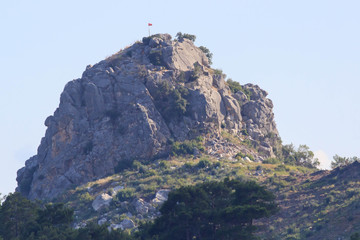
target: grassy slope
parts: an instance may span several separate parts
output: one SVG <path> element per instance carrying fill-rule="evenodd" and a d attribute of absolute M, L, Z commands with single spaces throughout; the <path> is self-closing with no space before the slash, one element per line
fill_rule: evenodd
<path fill-rule="evenodd" d="M 129 217 L 136 223 L 143 221 L 136 216 L 136 212 L 131 202 L 137 198 L 141 198 L 148 202 L 153 199 L 157 190 L 162 189 L 173 189 L 181 186 L 194 184 L 205 181 L 220 180 L 228 177 L 255 180 L 265 185 L 276 194 L 281 210 L 276 216 L 256 222 L 260 226 L 259 235 L 266 239 L 338 239 L 335 237 L 348 237 L 352 233 L 360 230 L 360 204 L 359 197 L 360 169 L 341 174 L 335 174 L 328 171 L 313 172 L 316 170 L 297 166 L 291 166 L 280 164 L 265 164 L 233 159 L 219 159 L 204 155 L 197 159 L 192 156 L 178 157 L 155 161 L 146 165 L 136 162 L 133 167 L 122 172 L 84 185 L 68 192 L 57 200 L 66 202 L 75 209 L 77 222 L 93 220 L 97 221 L 104 217 L 114 222 L 118 222 L 125 218 Z M 115 197 L 110 206 L 103 208 L 100 212 L 96 212 L 92 209 L 91 204 L 95 197 L 101 193 L 106 192 L 111 193 L 115 186 L 124 186 L 123 195 L 129 196 L 126 200 Z M 145 218 L 153 219 L 157 215 L 149 214 Z"/>
<path fill-rule="evenodd" d="M 360 230 L 360 164 L 357 163 L 342 169 L 336 169 L 332 171 L 321 171 L 313 174 L 296 177 L 289 186 L 279 189 L 278 196 L 278 201 L 282 209 L 278 214 L 268 219 L 264 219 L 261 224 L 266 226 L 270 226 L 270 231 L 264 231 L 263 235 L 268 239 L 348 239 L 351 234 Z"/>

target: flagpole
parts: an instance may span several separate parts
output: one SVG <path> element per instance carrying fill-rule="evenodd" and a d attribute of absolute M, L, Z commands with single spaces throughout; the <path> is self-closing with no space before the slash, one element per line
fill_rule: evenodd
<path fill-rule="evenodd" d="M 148 28 L 149 38 L 151 36 L 150 33 L 150 28 L 152 25 L 152 23 L 148 23 Z"/>

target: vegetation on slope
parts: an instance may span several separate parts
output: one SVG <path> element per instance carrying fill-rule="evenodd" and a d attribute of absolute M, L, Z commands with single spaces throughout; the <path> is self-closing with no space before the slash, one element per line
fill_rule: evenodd
<path fill-rule="evenodd" d="M 334 236 L 356 239 L 356 232 L 360 232 L 360 204 L 360 191 L 358 187 L 360 183 L 360 164 L 356 162 L 349 166 L 330 171 L 321 171 L 303 166 L 285 164 L 279 160 L 271 159 L 263 163 L 246 160 L 246 156 L 240 156 L 236 159 L 218 159 L 207 155 L 197 156 L 187 154 L 144 164 L 137 161 L 126 167 L 118 174 L 83 185 L 63 195 L 57 201 L 66 202 L 67 206 L 75 210 L 75 223 L 86 222 L 88 227 L 73 231 L 68 212 L 54 225 L 63 229 L 59 231 L 51 226 L 53 219 L 51 215 L 68 211 L 63 205 L 53 205 L 35 204 L 23 199 L 18 200 L 19 194 L 9 195 L 2 205 L 0 212 L 1 222 L 6 224 L 11 218 L 17 221 L 16 229 L 14 223 L 9 225 L 3 224 L 1 232 L 3 239 L 12 239 L 11 237 L 32 233 L 35 240 L 47 233 L 57 237 L 48 239 L 64 239 L 60 233 L 77 237 L 84 233 L 87 238 L 66 238 L 70 239 L 127 239 L 129 231 L 125 232 L 114 231 L 109 235 L 107 228 L 111 222 L 118 222 L 122 219 L 129 218 L 133 220 L 136 225 L 148 230 L 158 227 L 150 228 L 146 223 L 150 218 L 145 214 L 143 219 L 137 219 L 135 209 L 130 205 L 123 204 L 141 198 L 148 202 L 154 197 L 157 190 L 162 189 L 178 189 L 173 194 L 192 192 L 200 193 L 193 198 L 194 208 L 203 201 L 201 196 L 209 197 L 208 193 L 202 195 L 199 186 L 206 188 L 210 183 L 214 187 L 227 177 L 244 181 L 255 180 L 273 192 L 277 197 L 277 202 L 280 207 L 280 211 L 269 219 L 262 219 L 255 221 L 254 225 L 260 227 L 256 234 L 263 239 L 330 239 Z M 112 203 L 98 212 L 93 210 L 91 204 L 97 195 L 104 192 L 111 193 L 115 187 L 120 185 L 125 187 L 115 194 Z M 106 215 L 109 220 L 105 225 L 97 226 L 97 221 Z M 45 211 L 47 216 L 46 220 L 39 217 Z M 105 238 L 91 238 L 91 236 L 106 236 Z M 15 217 L 9 218 L 9 213 L 13 213 Z M 30 230 L 22 226 L 32 226 Z M 167 211 L 160 210 L 165 216 Z M 174 202 L 170 194 L 169 200 Z M 12 203 L 16 202 L 16 209 Z M 25 208 L 20 211 L 13 210 Z M 129 212 L 134 214 L 129 217 Z M 145 236 L 150 233 L 144 232 Z"/>
<path fill-rule="evenodd" d="M 253 233 L 255 229 L 253 225 L 253 220 L 271 215 L 277 211 L 276 203 L 274 202 L 275 196 L 254 182 L 242 182 L 238 180 L 233 180 L 225 179 L 225 181 L 219 182 L 207 182 L 193 186 L 182 187 L 170 193 L 168 200 L 163 205 L 160 210 L 161 216 L 155 220 L 155 222 L 148 227 L 148 234 L 152 237 L 165 240 L 170 239 L 178 240 L 203 239 L 254 239 Z"/>
<path fill-rule="evenodd" d="M 169 198 L 160 209 L 162 216 L 156 219 L 154 223 L 148 223 L 142 227 L 131 236 L 126 232 L 114 230 L 108 231 L 106 224 L 100 226 L 94 223 L 89 223 L 86 227 L 74 230 L 71 226 L 73 219 L 73 211 L 61 204 L 49 204 L 42 206 L 40 202 L 34 203 L 24 198 L 18 193 L 10 194 L 0 208 L 0 218 L 1 222 L 0 237 L 10 240 L 21 239 L 52 239 L 56 240 L 65 239 L 71 240 L 94 239 L 98 240 L 105 239 L 111 240 L 136 239 L 210 239 L 254 239 L 254 231 L 253 220 L 273 214 L 278 210 L 274 201 L 275 196 L 254 182 L 243 182 L 227 179 L 223 182 L 209 182 L 191 186 L 183 187 L 170 193 Z"/>

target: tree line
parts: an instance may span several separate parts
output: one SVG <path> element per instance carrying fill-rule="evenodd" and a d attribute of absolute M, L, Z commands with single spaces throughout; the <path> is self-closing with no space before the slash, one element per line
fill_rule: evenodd
<path fill-rule="evenodd" d="M 242 182 L 238 180 L 226 179 L 220 182 L 207 182 L 193 186 L 185 186 L 170 192 L 168 199 L 160 208 L 161 216 L 151 222 L 144 223 L 131 233 L 118 230 L 108 230 L 108 225 L 99 225 L 90 222 L 85 228 L 73 229 L 74 212 L 62 203 L 44 204 L 38 201 L 33 202 L 25 198 L 19 193 L 9 194 L 0 205 L 0 239 L 13 240 L 86 240 L 123 240 L 134 239 L 141 240 L 156 239 L 160 240 L 171 239 L 188 240 L 193 239 L 206 240 L 255 239 L 254 232 L 256 228 L 253 224 L 253 220 L 269 216 L 278 211 L 274 195 L 263 187 L 254 182 Z"/>

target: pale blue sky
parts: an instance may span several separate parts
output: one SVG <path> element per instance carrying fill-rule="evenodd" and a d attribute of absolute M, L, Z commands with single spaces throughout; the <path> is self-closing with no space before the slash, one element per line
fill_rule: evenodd
<path fill-rule="evenodd" d="M 213 67 L 220 68 L 231 78 L 242 83 L 254 83 L 266 90 L 274 103 L 275 120 L 284 143 L 306 144 L 324 160 L 330 160 L 335 153 L 344 156 L 360 156 L 360 111 L 358 94 L 360 86 L 360 1 L 303 0 L 293 1 L 285 0 L 209 1 L 120 1 L 110 0 L 96 1 L 82 0 L 42 1 L 0 0 L 0 70 L 1 74 L 0 103 L 0 130 L 1 134 L 0 145 L 0 193 L 7 193 L 15 189 L 16 170 L 24 165 L 24 161 L 34 154 L 45 132 L 44 120 L 54 112 L 59 103 L 60 94 L 68 81 L 80 77 L 86 66 L 97 62 L 140 39 L 148 34 L 147 23 L 152 22 L 152 33 L 169 33 L 173 36 L 179 31 L 197 35 L 196 44 L 208 47 L 213 53 Z"/>

